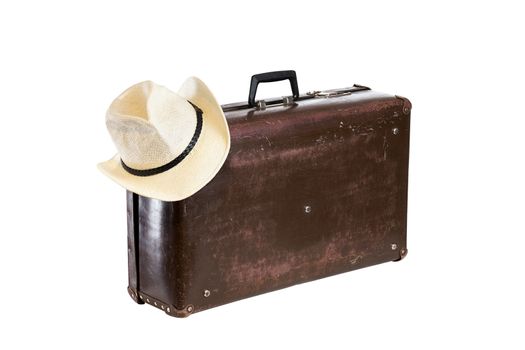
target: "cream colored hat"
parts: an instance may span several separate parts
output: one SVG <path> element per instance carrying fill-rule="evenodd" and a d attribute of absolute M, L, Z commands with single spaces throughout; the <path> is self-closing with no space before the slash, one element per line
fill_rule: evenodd
<path fill-rule="evenodd" d="M 113 158 L 98 165 L 101 171 L 126 189 L 141 195 L 166 201 L 181 200 L 190 196 L 206 185 L 216 174 L 224 163 L 230 149 L 230 136 L 228 126 L 221 107 L 205 84 L 197 77 L 191 77 L 186 80 L 177 93 L 150 81 L 139 83 L 129 88 L 113 101 L 106 114 L 106 124 L 118 152 Z"/>

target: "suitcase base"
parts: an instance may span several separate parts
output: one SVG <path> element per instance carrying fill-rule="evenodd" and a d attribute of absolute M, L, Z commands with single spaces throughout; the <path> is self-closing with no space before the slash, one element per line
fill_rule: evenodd
<path fill-rule="evenodd" d="M 181 318 L 185 318 L 196 312 L 205 310 L 207 309 L 197 310 L 195 309 L 194 305 L 190 304 L 185 307 L 181 309 L 178 309 L 172 305 L 141 292 L 137 292 L 137 291 L 128 286 L 127 291 L 133 301 L 139 305 L 148 304 L 159 309 L 163 311 L 168 315 L 174 317 Z M 391 261 L 395 262 L 399 262 L 407 256 L 408 250 L 405 248 L 401 248 L 399 251 L 400 255 L 398 259 Z M 359 259 L 357 258 L 352 262 L 357 265 Z M 206 293 L 208 295 L 208 296 L 212 293 Z M 297 285 L 293 284 L 289 286 Z M 353 271 L 350 270 L 346 272 Z"/>

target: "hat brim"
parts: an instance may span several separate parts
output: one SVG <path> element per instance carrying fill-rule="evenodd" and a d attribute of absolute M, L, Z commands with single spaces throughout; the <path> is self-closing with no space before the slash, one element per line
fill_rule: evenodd
<path fill-rule="evenodd" d="M 203 110 L 203 124 L 201 133 L 195 146 L 184 160 L 174 167 L 162 173 L 149 176 L 136 176 L 129 173 L 122 167 L 120 158 L 118 154 L 108 161 L 97 164 L 100 171 L 128 190 L 140 195 L 167 201 L 176 201 L 184 199 L 194 194 L 210 182 L 220 169 L 226 160 L 230 147 L 230 136 L 227 122 L 221 107 L 207 86 L 199 79 L 195 77 L 190 77 L 184 83 L 179 90 L 178 94 Z"/>

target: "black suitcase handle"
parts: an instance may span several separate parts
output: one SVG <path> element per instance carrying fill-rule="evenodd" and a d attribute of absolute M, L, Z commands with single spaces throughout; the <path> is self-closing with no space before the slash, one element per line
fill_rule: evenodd
<path fill-rule="evenodd" d="M 291 87 L 294 101 L 299 97 L 299 92 L 296 73 L 294 70 L 284 70 L 282 71 L 276 71 L 264 73 L 253 75 L 251 79 L 248 103 L 250 107 L 256 107 L 255 98 L 257 90 L 258 84 L 261 83 L 273 82 L 285 80 L 289 80 Z"/>

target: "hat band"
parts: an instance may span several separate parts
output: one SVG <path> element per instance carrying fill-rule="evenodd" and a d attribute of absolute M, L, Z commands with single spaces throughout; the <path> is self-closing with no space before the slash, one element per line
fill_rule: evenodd
<path fill-rule="evenodd" d="M 168 163 L 158 167 L 149 169 L 136 169 L 132 168 L 125 164 L 121 158 L 121 163 L 123 168 L 129 173 L 133 175 L 140 176 L 149 176 L 158 174 L 166 171 L 174 167 L 184 160 L 194 147 L 201 133 L 202 128 L 203 120 L 202 116 L 203 112 L 200 108 L 189 101 L 188 101 L 194 108 L 196 113 L 197 123 L 195 131 L 193 136 L 190 142 L 183 152 L 174 159 Z"/>

